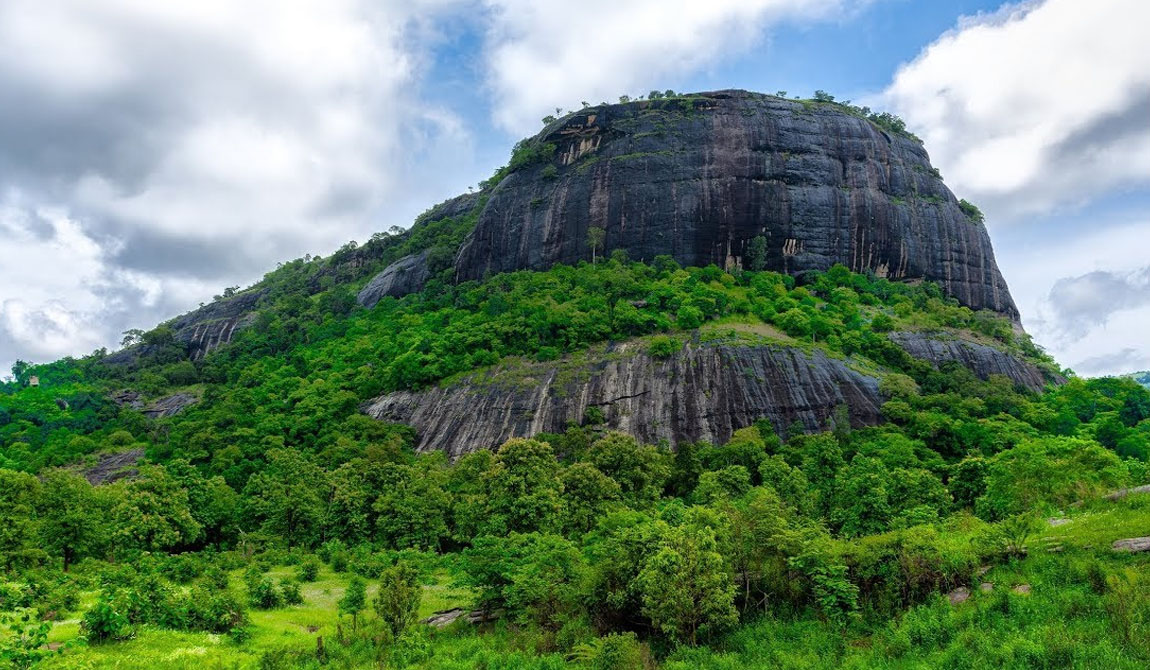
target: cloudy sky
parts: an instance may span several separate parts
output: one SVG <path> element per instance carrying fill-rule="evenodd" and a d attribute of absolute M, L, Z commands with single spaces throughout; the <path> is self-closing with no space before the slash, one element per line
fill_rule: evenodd
<path fill-rule="evenodd" d="M 1150 368 L 1150 74 L 1150 4 L 1142 0 L 1049 0 L 1012 4 L 959 0 L 430 0 L 1 0 L 0 13 L 0 367 L 20 358 L 42 361 L 114 345 L 125 328 L 146 328 L 206 301 L 225 286 L 250 284 L 279 261 L 333 250 L 346 241 L 409 222 L 421 211 L 490 175 L 519 137 L 538 131 L 540 117 L 561 109 L 656 89 L 695 90 L 734 88 L 807 95 L 816 89 L 897 112 L 921 138 L 954 192 L 983 206 L 1002 267 L 1031 333 L 1063 363 L 1088 376 Z"/>

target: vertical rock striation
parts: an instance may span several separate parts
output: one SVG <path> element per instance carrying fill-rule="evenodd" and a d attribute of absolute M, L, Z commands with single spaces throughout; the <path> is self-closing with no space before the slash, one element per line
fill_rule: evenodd
<path fill-rule="evenodd" d="M 494 273 L 589 260 L 588 228 L 605 229 L 605 252 L 623 248 L 636 261 L 669 254 L 685 265 L 747 266 L 747 245 L 758 235 L 767 239 L 766 269 L 793 273 L 825 269 L 838 262 L 853 270 L 901 280 L 924 279 L 938 282 L 944 291 L 972 309 L 991 309 L 1018 321 L 1018 312 L 998 268 L 985 227 L 965 215 L 916 140 L 884 130 L 834 104 L 802 102 L 740 91 L 721 91 L 683 98 L 638 102 L 587 109 L 550 125 L 527 146 L 555 146 L 552 155 L 516 169 L 492 190 L 474 231 L 461 247 L 454 266 L 459 280 L 480 279 Z"/>
<path fill-rule="evenodd" d="M 796 348 L 772 345 L 691 344 L 665 361 L 649 357 L 639 341 L 614 344 L 591 356 L 591 361 L 503 364 L 451 384 L 418 392 L 395 392 L 376 398 L 364 410 L 377 419 L 409 424 L 419 432 L 419 451 L 443 450 L 453 458 L 475 450 L 495 447 L 508 439 L 564 430 L 569 422 L 580 422 L 587 408 L 600 407 L 610 428 L 625 431 L 650 444 L 665 440 L 673 446 L 685 441 L 725 442 L 734 431 L 766 417 L 781 432 L 797 420 L 809 431 L 824 428 L 837 406 L 845 404 L 855 425 L 873 425 L 881 419 L 878 379 L 860 373 L 815 349 L 811 354 Z"/>

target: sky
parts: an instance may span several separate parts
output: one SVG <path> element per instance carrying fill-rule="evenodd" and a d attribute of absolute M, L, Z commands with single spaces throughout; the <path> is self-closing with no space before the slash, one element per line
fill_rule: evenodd
<path fill-rule="evenodd" d="M 18 359 L 45 361 L 117 346 L 122 330 L 150 327 L 209 300 L 228 286 L 248 286 L 281 261 L 330 251 L 396 225 L 406 228 L 421 211 L 480 182 L 506 161 L 516 140 L 539 131 L 544 115 L 651 90 L 695 91 L 734 88 L 808 96 L 816 89 L 901 115 L 920 138 L 953 192 L 981 206 L 1002 268 L 1031 335 L 1061 363 L 1086 376 L 1150 369 L 1150 87 L 1150 4 L 1142 0 L 1040 0 L 1018 3 L 926 0 L 411 0 L 1 0 L 0 5 L 0 371 Z"/>

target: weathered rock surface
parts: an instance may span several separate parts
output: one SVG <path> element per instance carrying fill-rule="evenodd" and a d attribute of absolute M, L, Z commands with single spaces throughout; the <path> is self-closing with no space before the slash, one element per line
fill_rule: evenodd
<path fill-rule="evenodd" d="M 153 419 L 165 418 L 176 415 L 187 407 L 198 402 L 200 398 L 195 394 L 182 392 L 159 398 L 150 402 L 146 401 L 140 392 L 129 390 L 122 390 L 112 395 L 111 399 L 119 405 L 139 410 L 147 417 Z"/>
<path fill-rule="evenodd" d="M 164 324 L 172 329 L 176 341 L 185 347 L 188 358 L 198 360 L 214 349 L 230 342 L 237 332 L 254 322 L 256 306 L 266 291 L 259 289 L 251 289 L 230 297 L 219 300 L 176 318 Z M 151 352 L 151 345 L 139 344 L 113 353 L 103 359 L 104 364 L 117 365 L 133 365 Z"/>
<path fill-rule="evenodd" d="M 428 250 L 420 253 L 403 257 L 390 265 L 372 279 L 360 292 L 357 297 L 358 303 L 370 309 L 383 298 L 389 296 L 397 297 L 421 290 L 430 276 L 430 272 L 427 262 Z"/>
<path fill-rule="evenodd" d="M 759 235 L 768 240 L 767 269 L 794 273 L 828 268 L 835 263 L 894 279 L 930 279 L 968 307 L 992 309 L 1018 321 L 1017 310 L 998 268 L 985 226 L 968 218 L 932 166 L 920 142 L 885 130 L 832 104 L 806 103 L 742 91 L 718 91 L 684 99 L 645 101 L 587 109 L 548 126 L 534 141 L 556 145 L 553 157 L 516 170 L 495 187 L 455 262 L 456 277 L 464 281 L 517 269 L 544 269 L 555 263 L 574 263 L 591 258 L 587 232 L 592 226 L 606 230 L 603 251 L 622 249 L 638 261 L 669 254 L 685 265 L 746 266 L 748 244 Z"/>
<path fill-rule="evenodd" d="M 199 402 L 199 396 L 191 393 L 177 393 L 172 395 L 157 399 L 146 406 L 141 412 L 150 419 L 158 419 L 173 416 L 179 413 L 189 406 Z"/>
<path fill-rule="evenodd" d="M 95 464 L 83 470 L 82 474 L 91 484 L 95 485 L 111 483 L 127 477 L 133 477 L 139 472 L 135 467 L 145 454 L 145 449 L 137 448 L 121 452 L 113 453 L 107 453 L 99 455 Z"/>
<path fill-rule="evenodd" d="M 854 425 L 872 425 L 880 421 L 878 380 L 858 372 L 817 350 L 809 354 L 799 349 L 778 345 L 689 344 L 665 361 L 648 356 L 641 340 L 602 347 L 587 363 L 569 360 L 553 363 L 503 364 L 448 385 L 419 392 L 397 392 L 378 397 L 364 409 L 375 418 L 409 424 L 419 432 L 418 451 L 443 450 L 453 458 L 478 449 L 495 447 L 510 438 L 564 430 L 569 421 L 580 422 L 588 406 L 602 409 L 609 427 L 627 432 L 647 443 L 696 441 L 725 442 L 734 431 L 767 417 L 780 432 L 797 420 L 810 430 L 824 428 L 837 406 L 846 404 Z"/>
<path fill-rule="evenodd" d="M 1117 540 L 1112 544 L 1112 548 L 1116 551 L 1143 552 L 1150 551 L 1150 537 L 1139 537 Z"/>
<path fill-rule="evenodd" d="M 1129 495 L 1136 494 L 1150 494 L 1150 485 L 1143 485 L 1141 486 L 1121 489 L 1113 492 L 1106 495 L 1105 498 L 1109 500 L 1119 500 L 1124 498 Z"/>
<path fill-rule="evenodd" d="M 932 362 L 937 366 L 945 362 L 957 361 L 985 380 L 991 375 L 1005 375 L 1017 384 L 1034 392 L 1041 392 L 1049 382 L 1064 383 L 1064 379 L 1049 378 L 1035 365 L 994 347 L 951 334 L 911 332 L 890 333 L 890 339 L 914 357 Z"/>

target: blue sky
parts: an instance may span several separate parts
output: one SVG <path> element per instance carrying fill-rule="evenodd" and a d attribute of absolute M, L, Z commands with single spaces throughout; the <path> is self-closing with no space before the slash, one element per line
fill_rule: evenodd
<path fill-rule="evenodd" d="M 20 105 L 0 104 L 0 254 L 6 279 L 0 286 L 0 366 L 19 358 L 42 360 L 115 346 L 123 329 L 145 328 L 209 300 L 225 286 L 250 284 L 279 261 L 330 250 L 393 225 L 405 226 L 422 210 L 479 182 L 505 161 L 515 140 L 538 130 L 540 117 L 561 108 L 669 88 L 682 91 L 740 88 L 807 96 L 816 89 L 899 113 L 921 138 L 952 190 L 980 205 L 1027 329 L 1063 363 L 1087 375 L 1150 368 L 1150 259 L 1150 51 L 1144 47 L 1150 7 L 1140 0 L 1039 0 L 1021 3 L 907 0 L 648 0 L 284 0 L 149 2 L 142 0 L 10 0 L 0 5 L 0 89 Z"/>

